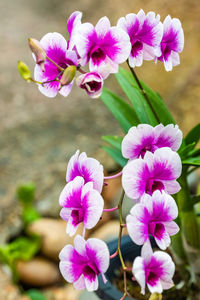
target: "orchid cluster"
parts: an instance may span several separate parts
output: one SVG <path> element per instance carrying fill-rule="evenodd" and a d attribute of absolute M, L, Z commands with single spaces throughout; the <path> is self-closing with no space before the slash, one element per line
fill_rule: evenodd
<path fill-rule="evenodd" d="M 170 194 L 176 194 L 180 189 L 180 185 L 176 180 L 181 174 L 182 164 L 179 156 L 176 152 L 179 148 L 182 142 L 182 133 L 178 127 L 171 124 L 164 126 L 160 124 L 155 127 L 145 124 L 141 124 L 136 127 L 132 127 L 122 141 L 122 152 L 123 156 L 129 159 L 127 165 L 123 168 L 122 185 L 128 197 L 139 203 L 133 206 L 126 220 L 128 232 L 132 240 L 139 245 L 143 245 L 141 255 L 135 259 L 132 270 L 135 277 L 141 287 L 141 292 L 145 295 L 145 285 L 146 283 L 151 293 L 162 293 L 163 289 L 167 289 L 173 286 L 172 278 L 174 273 L 175 267 L 169 255 L 160 251 L 152 252 L 149 235 L 153 236 L 159 248 L 165 250 L 170 244 L 170 236 L 174 235 L 179 231 L 179 227 L 174 221 L 178 215 L 178 209 L 175 201 Z"/>
<path fill-rule="evenodd" d="M 126 219 L 126 227 L 131 238 L 137 245 L 143 245 L 141 257 L 137 257 L 134 261 L 132 271 L 135 278 L 141 286 L 141 292 L 145 294 L 145 285 L 146 283 L 151 293 L 162 293 L 162 289 L 168 289 L 173 285 L 172 278 L 174 271 L 174 264 L 169 255 L 160 251 L 152 252 L 149 235 L 153 236 L 159 248 L 164 250 L 170 245 L 170 236 L 176 234 L 180 228 L 174 221 L 178 215 L 178 209 L 175 201 L 170 195 L 178 192 L 181 188 L 176 180 L 181 175 L 181 161 L 177 153 L 182 141 L 182 134 L 178 127 L 171 124 L 166 126 L 160 124 L 155 127 L 145 124 L 141 124 L 136 127 L 132 127 L 122 141 L 122 155 L 130 159 L 121 172 L 113 177 L 122 175 L 122 185 L 126 195 L 139 203 L 135 204 Z M 105 243 L 97 239 L 84 240 L 85 230 L 93 228 L 101 217 L 104 210 L 104 200 L 100 194 L 105 180 L 110 178 L 104 177 L 102 165 L 95 158 L 88 158 L 86 154 L 77 152 L 71 158 L 68 164 L 66 179 L 67 183 L 60 195 L 59 203 L 62 207 L 60 215 L 67 223 L 66 233 L 71 236 L 75 235 L 78 225 L 83 222 L 83 237 L 77 236 L 74 241 L 74 247 L 68 245 L 60 252 L 60 269 L 62 274 L 67 281 L 73 283 L 75 288 L 80 289 L 86 288 L 90 291 L 96 290 L 98 286 L 97 276 L 101 274 L 105 283 L 106 281 L 104 274 L 107 270 L 109 265 L 109 259 L 118 254 L 119 248 L 114 256 L 109 257 L 109 252 Z"/>
<path fill-rule="evenodd" d="M 74 241 L 74 247 L 70 245 L 65 246 L 60 255 L 60 269 L 63 276 L 68 282 L 73 283 L 76 289 L 82 289 L 87 288 L 88 291 L 95 291 L 98 287 L 98 279 L 97 277 L 100 273 L 105 283 L 106 281 L 104 274 L 107 270 L 109 265 L 109 251 L 105 242 L 98 239 L 92 238 L 85 241 L 84 237 L 85 233 L 85 229 L 91 229 L 97 224 L 103 212 L 104 201 L 101 195 L 104 180 L 103 167 L 96 159 L 88 158 L 84 152 L 79 155 L 79 151 L 77 151 L 71 158 L 68 165 L 66 177 L 67 183 L 60 195 L 59 202 L 62 207 L 60 215 L 67 223 L 66 233 L 73 237 L 80 223 L 83 223 L 83 236 L 77 235 Z"/>
<path fill-rule="evenodd" d="M 134 68 L 141 66 L 145 60 L 162 61 L 167 72 L 180 63 L 179 57 L 184 45 L 184 35 L 180 21 L 176 18 L 166 17 L 162 24 L 160 17 L 153 12 L 144 13 L 141 9 L 137 14 L 131 13 L 119 19 L 116 26 L 111 26 L 109 19 L 103 16 L 94 27 L 91 23 L 82 23 L 82 13 L 78 11 L 72 13 L 67 22 L 69 37 L 68 42 L 60 33 L 47 33 L 40 41 L 29 39 L 29 44 L 36 64 L 33 79 L 27 66 L 20 61 L 17 68 L 25 80 L 35 82 L 42 93 L 48 97 L 54 97 L 59 93 L 64 96 L 69 95 L 75 80 L 78 86 L 86 91 L 91 98 L 99 97 L 120 124 L 126 136 L 104 136 L 103 140 L 110 144 L 103 149 L 123 168 L 120 172 L 112 176 L 105 177 L 103 167 L 97 160 L 77 151 L 69 160 L 66 176 L 66 185 L 60 195 L 59 202 L 62 208 L 59 216 L 67 222 L 66 233 L 70 236 L 74 236 L 78 227 L 83 226 L 82 235 L 75 236 L 74 245 L 66 245 L 60 253 L 60 269 L 63 277 L 77 289 L 85 289 L 92 291 L 98 290 L 98 275 L 106 282 L 106 273 L 111 259 L 119 255 L 124 277 L 124 294 L 121 300 L 130 295 L 127 285 L 127 272 L 132 272 L 134 281 L 138 282 L 141 288 L 141 293 L 145 294 L 146 285 L 152 294 L 159 293 L 172 287 L 175 266 L 169 254 L 163 252 L 171 245 L 172 253 L 185 272 L 190 268 L 190 273 L 187 279 L 183 278 L 184 286 L 188 291 L 192 282 L 198 291 L 200 284 L 200 234 L 198 216 L 193 205 L 200 203 L 200 195 L 191 195 L 187 178 L 193 172 L 200 167 L 200 149 L 195 148 L 200 140 L 200 124 L 198 124 L 183 138 L 182 133 L 159 94 L 155 92 L 138 78 Z M 118 247 L 114 253 L 110 253 L 105 242 L 95 238 L 85 239 L 85 232 L 95 227 L 105 211 L 111 212 L 117 210 L 119 214 L 119 230 Z M 116 207 L 105 209 L 101 193 L 104 185 L 109 189 L 109 179 L 122 176 L 122 194 Z M 125 226 L 132 241 L 141 248 L 141 255 L 134 259 L 132 268 L 128 268 L 125 264 L 121 248 L 121 240 Z M 127 97 L 127 101 L 117 95 L 113 91 L 103 88 L 104 80 L 113 72 L 122 89 Z M 122 206 L 125 194 L 134 204 L 124 222 L 122 215 Z M 159 250 L 153 251 L 150 236 L 154 239 Z M 131 72 L 118 66 L 126 61 Z M 82 69 L 87 66 L 87 71 Z"/>
<path fill-rule="evenodd" d="M 160 16 L 151 11 L 145 14 L 142 8 L 137 14 L 131 13 L 119 19 L 116 26 L 111 26 L 109 19 L 106 17 L 101 18 L 97 23 L 95 27 L 90 23 L 81 23 L 82 13 L 78 11 L 72 13 L 67 22 L 67 28 L 69 35 L 68 41 L 60 34 L 56 32 L 48 33 L 39 41 L 33 39 L 29 39 L 29 45 L 36 63 L 33 80 L 31 76 L 24 76 L 25 80 L 36 82 L 41 93 L 48 97 L 54 97 L 59 93 L 64 96 L 68 96 L 71 91 L 77 71 L 81 73 L 76 79 L 77 86 L 86 91 L 91 98 L 95 98 L 101 95 L 105 79 L 112 73 L 117 73 L 119 68 L 119 64 L 124 63 L 127 59 L 130 67 L 137 67 L 141 66 L 144 60 L 151 60 L 163 62 L 166 70 L 169 71 L 175 66 L 180 63 L 179 54 L 183 49 L 184 43 L 184 36 L 180 21 L 176 18 L 166 17 L 163 23 L 160 20 Z M 88 72 L 81 69 L 88 64 Z"/>

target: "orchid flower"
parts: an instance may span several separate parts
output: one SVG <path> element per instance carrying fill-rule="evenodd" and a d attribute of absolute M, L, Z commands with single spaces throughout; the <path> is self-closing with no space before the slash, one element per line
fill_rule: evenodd
<path fill-rule="evenodd" d="M 70 245 L 65 246 L 60 253 L 59 257 L 61 261 L 60 264 L 60 270 L 65 280 L 73 284 L 76 289 L 85 289 L 85 288 L 89 291 L 94 291 L 98 289 L 98 275 L 101 274 L 105 283 L 106 281 L 104 274 L 107 270 L 109 265 L 109 251 L 105 242 L 95 238 L 91 238 L 86 241 L 79 235 L 77 235 L 74 240 L 74 247 Z"/>

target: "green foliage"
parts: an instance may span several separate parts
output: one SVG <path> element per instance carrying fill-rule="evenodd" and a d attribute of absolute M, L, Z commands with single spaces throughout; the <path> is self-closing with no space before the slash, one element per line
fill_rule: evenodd
<path fill-rule="evenodd" d="M 135 126 L 139 124 L 140 122 L 134 110 L 131 106 L 118 96 L 107 89 L 104 88 L 102 93 L 101 98 L 104 103 L 114 116 L 117 120 L 122 128 L 125 132 L 128 132 L 129 128 L 135 125 Z"/>
<path fill-rule="evenodd" d="M 140 90 L 134 77 L 131 72 L 127 71 L 120 67 L 119 72 L 116 76 L 117 79 L 122 88 L 132 103 L 133 107 L 136 111 L 136 113 L 141 123 L 147 123 L 153 126 L 158 124 L 153 113 L 151 108 L 144 97 Z M 158 117 L 161 123 L 165 125 L 170 124 L 175 124 L 174 120 L 168 109 L 164 103 L 160 95 L 156 92 L 155 92 L 147 85 L 140 80 L 140 83 L 147 95 L 150 101 L 152 106 Z"/>
<path fill-rule="evenodd" d="M 178 152 L 178 153 L 180 156 L 182 160 L 188 157 L 188 153 L 194 148 L 195 143 L 193 141 L 193 143 L 188 145 L 182 146 Z"/>
<path fill-rule="evenodd" d="M 103 148 L 117 163 L 122 167 L 124 167 L 127 163 L 127 159 L 125 159 L 122 155 L 121 150 L 114 148 L 106 146 L 103 146 Z"/>
<path fill-rule="evenodd" d="M 124 138 L 117 136 L 102 136 L 102 139 L 107 142 L 115 148 L 121 151 L 121 147 L 122 139 Z"/>
<path fill-rule="evenodd" d="M 34 209 L 33 203 L 35 196 L 35 185 L 32 183 L 27 183 L 27 184 L 19 186 L 17 190 L 17 195 L 18 201 L 20 201 L 23 207 L 22 216 L 22 217 L 25 227 L 27 226 L 34 221 L 40 218 L 40 215 L 35 208 Z"/>
<path fill-rule="evenodd" d="M 186 159 L 185 158 L 182 162 L 182 164 L 186 165 L 195 166 L 200 166 L 200 156 L 196 156 L 198 157 L 190 157 Z"/>
<path fill-rule="evenodd" d="M 32 183 L 28 183 L 24 185 L 20 185 L 17 189 L 17 196 L 19 201 L 25 205 L 29 203 L 32 203 L 34 201 L 35 193 L 35 185 Z"/>
<path fill-rule="evenodd" d="M 41 244 L 40 238 L 38 236 L 24 237 L 23 238 L 22 236 L 17 238 L 12 242 L 6 245 L 2 245 L 0 248 L 0 260 L 3 264 L 7 264 L 9 266 L 13 273 L 13 278 L 15 282 L 17 280 L 16 265 L 17 261 L 20 260 L 29 260 L 33 257 L 34 257 L 40 248 Z"/>
<path fill-rule="evenodd" d="M 198 124 L 189 132 L 185 138 L 185 141 L 187 145 L 193 143 L 194 143 L 194 147 L 192 148 L 194 148 L 200 139 L 200 123 Z"/>
<path fill-rule="evenodd" d="M 39 290 L 35 289 L 31 289 L 29 290 L 28 290 L 27 294 L 30 298 L 32 300 L 46 300 L 46 298 Z"/>

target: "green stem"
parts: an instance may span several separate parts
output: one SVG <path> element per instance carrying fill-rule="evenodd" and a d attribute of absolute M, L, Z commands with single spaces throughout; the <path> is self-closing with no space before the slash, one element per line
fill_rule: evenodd
<path fill-rule="evenodd" d="M 134 77 L 137 84 L 144 97 L 151 109 L 158 123 L 160 123 L 160 121 L 158 115 L 157 116 L 156 112 L 153 107 L 149 98 L 148 97 L 147 93 L 146 92 L 143 88 L 139 80 L 139 79 L 136 74 L 133 68 L 131 67 L 130 66 L 127 60 L 128 65 L 133 76 Z"/>
<path fill-rule="evenodd" d="M 179 182 L 181 186 L 181 189 L 177 195 L 177 202 L 179 210 L 179 214 L 181 233 L 182 241 L 187 258 L 190 268 L 191 273 L 196 282 L 199 282 L 200 278 L 200 271 L 199 267 L 200 255 L 200 234 L 198 222 L 194 208 L 187 180 L 187 171 L 188 167 L 183 166 L 183 171 L 181 177 L 179 178 Z"/>

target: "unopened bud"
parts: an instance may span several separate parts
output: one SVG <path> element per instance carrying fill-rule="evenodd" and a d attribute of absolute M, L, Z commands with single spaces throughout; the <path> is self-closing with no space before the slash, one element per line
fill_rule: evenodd
<path fill-rule="evenodd" d="M 28 82 L 30 82 L 31 78 L 31 73 L 28 67 L 24 62 L 20 61 L 18 61 L 18 71 L 22 78 Z"/>
<path fill-rule="evenodd" d="M 60 80 L 60 83 L 61 87 L 65 85 L 67 85 L 71 83 L 75 76 L 76 72 L 76 68 L 73 64 L 72 66 L 68 66 L 64 71 L 62 76 Z"/>
<path fill-rule="evenodd" d="M 153 295 L 152 293 L 149 299 L 150 300 L 162 300 L 162 294 L 157 293 L 153 293 Z"/>
<path fill-rule="evenodd" d="M 39 64 L 42 69 L 43 72 L 44 70 L 44 63 L 46 59 L 46 53 L 42 47 L 39 41 L 35 39 L 31 38 L 28 39 L 29 46 L 33 54 L 35 55 L 36 63 Z"/>

